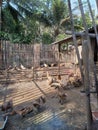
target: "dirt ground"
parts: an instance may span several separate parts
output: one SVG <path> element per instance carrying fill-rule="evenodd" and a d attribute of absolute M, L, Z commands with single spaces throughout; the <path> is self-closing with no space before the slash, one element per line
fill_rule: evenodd
<path fill-rule="evenodd" d="M 57 90 L 56 90 L 48 85 L 47 80 L 42 80 L 40 81 L 34 81 L 24 82 L 14 83 L 0 84 L 0 106 L 3 102 L 3 101 L 5 97 L 6 101 L 10 99 L 11 98 L 13 98 L 14 108 L 15 109 L 19 108 L 17 107 L 22 107 L 30 105 L 36 99 L 40 96 L 43 95 L 46 97 L 46 102 L 42 107 L 39 112 L 35 114 L 35 113 L 32 112 L 28 114 L 24 117 L 22 117 L 19 115 L 18 114 L 14 115 L 8 117 L 8 122 L 6 125 L 6 129 L 4 130 L 84 130 L 86 125 L 86 117 L 85 94 L 79 92 L 82 90 L 82 87 L 76 88 L 71 88 L 64 91 L 68 94 L 67 99 L 63 105 L 60 104 L 57 95 Z M 66 83 L 66 79 L 65 76 L 62 76 L 63 79 Z M 4 113 L 0 111 L 1 116 Z"/>

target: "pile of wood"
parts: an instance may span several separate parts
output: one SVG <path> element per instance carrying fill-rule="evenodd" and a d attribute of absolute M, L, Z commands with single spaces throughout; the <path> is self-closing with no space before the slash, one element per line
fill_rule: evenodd
<path fill-rule="evenodd" d="M 3 108 L 5 109 L 3 109 L 6 113 L 5 112 L 4 116 L 13 115 L 17 114 L 23 117 L 28 114 L 32 112 L 34 113 L 34 114 L 39 112 L 40 108 L 43 106 L 46 101 L 45 97 L 44 96 L 40 96 L 40 97 L 31 103 L 31 105 L 24 107 L 23 105 L 21 108 L 17 108 L 17 109 L 12 106 L 9 107 L 9 103 L 13 103 L 10 101 L 6 102 L 7 105 L 5 105 L 5 103 L 1 106 L 1 109 L 3 105 Z M 12 108 L 14 108 L 11 110 L 13 111 L 7 112 L 8 109 Z"/>
<path fill-rule="evenodd" d="M 14 110 L 11 114 L 17 114 L 23 117 L 31 112 L 37 112 L 37 110 L 33 105 L 29 105 L 31 106 L 23 107 L 23 108 L 18 110 Z"/>

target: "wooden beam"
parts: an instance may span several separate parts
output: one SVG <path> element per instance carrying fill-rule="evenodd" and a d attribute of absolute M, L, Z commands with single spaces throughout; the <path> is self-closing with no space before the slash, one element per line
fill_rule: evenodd
<path fill-rule="evenodd" d="M 84 90 L 79 91 L 82 93 L 88 93 Z M 89 93 L 98 93 L 95 91 L 89 91 Z"/>
<path fill-rule="evenodd" d="M 86 33 L 84 32 L 75 32 L 75 34 L 77 37 L 81 37 L 86 35 Z M 94 38 L 96 37 L 96 34 L 94 33 L 88 33 L 89 37 Z M 66 34 L 71 35 L 72 35 L 72 32 L 70 31 L 66 31 Z M 98 38 L 98 33 L 97 36 Z"/>

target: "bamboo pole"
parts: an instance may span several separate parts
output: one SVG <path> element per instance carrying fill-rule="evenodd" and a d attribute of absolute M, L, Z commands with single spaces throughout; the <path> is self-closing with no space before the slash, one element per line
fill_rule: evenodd
<path fill-rule="evenodd" d="M 2 0 L 0 0 L 0 32 L 1 30 L 2 18 L 1 11 L 2 13 Z M 2 56 L 1 58 L 2 54 L 2 50 L 1 52 L 2 48 L 1 47 L 2 41 L 0 38 L 0 58 L 1 62 L 0 60 L 1 63 L 0 64 L 4 64 L 2 62 Z"/>
<path fill-rule="evenodd" d="M 82 1 L 80 0 L 78 0 L 79 6 L 81 13 L 81 15 L 83 20 L 83 24 L 85 29 L 85 37 L 87 40 L 89 44 L 88 43 L 90 57 L 91 61 L 91 63 L 94 75 L 95 82 L 97 85 L 97 78 L 96 71 L 94 63 L 94 62 L 93 58 L 94 60 L 93 55 L 91 44 L 91 43 L 89 35 L 87 26 L 84 12 L 82 4 Z"/>
<path fill-rule="evenodd" d="M 84 71 L 85 75 L 84 73 L 84 80 L 86 81 L 84 81 L 86 96 L 86 102 L 87 116 L 87 130 L 92 130 L 92 115 L 90 101 L 90 86 L 89 71 L 89 57 L 88 59 L 89 55 L 88 41 L 86 40 L 84 40 L 83 45 L 83 51 L 82 49 L 83 53 L 83 57 Z"/>
<path fill-rule="evenodd" d="M 0 32 L 1 30 L 2 18 L 2 14 L 1 16 L 2 12 L 2 0 L 0 0 Z"/>
<path fill-rule="evenodd" d="M 98 33 L 96 24 L 94 18 L 91 6 L 89 0 L 87 0 L 89 9 L 90 11 L 91 16 L 93 25 L 94 27 L 95 33 L 97 44 L 97 49 L 98 47 Z M 98 79 L 96 79 L 95 84 L 96 82 L 95 87 L 96 85 L 97 98 L 97 105 L 98 103 Z M 94 66 L 95 68 L 96 70 L 96 66 Z M 98 3 L 98 0 L 97 1 Z M 97 53 L 98 55 L 98 52 Z M 97 76 L 96 75 L 96 77 L 97 77 Z"/>
<path fill-rule="evenodd" d="M 98 12 L 98 0 L 96 0 L 97 10 Z"/>
<path fill-rule="evenodd" d="M 87 26 L 84 12 L 82 4 L 82 1 L 80 0 L 78 0 L 79 6 L 81 13 L 82 18 L 84 27 L 85 29 L 85 34 L 88 41 L 90 43 L 90 39 L 89 36 L 88 30 Z M 89 49 L 91 56 L 93 57 L 92 52 L 91 44 L 90 44 L 89 45 Z M 92 58 L 92 59 L 93 59 L 93 58 Z"/>
<path fill-rule="evenodd" d="M 74 25 L 72 13 L 71 5 L 70 0 L 68 0 L 68 4 L 70 17 L 72 28 L 72 32 L 73 40 L 76 51 L 77 56 L 79 64 L 81 75 L 83 83 L 84 83 L 84 76 L 81 62 L 78 48 L 77 41 L 75 33 Z"/>
<path fill-rule="evenodd" d="M 93 26 L 94 26 L 95 34 L 97 42 L 97 47 L 98 45 L 98 33 L 96 24 L 94 18 L 92 10 L 91 5 L 89 1 L 90 0 L 87 0 L 88 5 L 90 12 L 92 20 Z M 97 0 L 97 1 L 98 1 L 98 0 Z"/>
<path fill-rule="evenodd" d="M 1 14 L 2 10 L 2 0 L 0 0 L 0 32 L 1 30 L 2 18 L 2 14 L 1 16 L 2 12 Z M 1 47 L 2 41 L 0 38 L 0 61 L 1 59 L 0 63 L 1 62 L 0 64 L 4 64 L 2 62 L 2 58 L 1 60 L 2 56 L 1 58 L 2 54 L 1 48 L 2 49 Z"/>
<path fill-rule="evenodd" d="M 84 12 L 82 4 L 82 1 L 80 0 L 78 0 L 79 6 L 81 13 L 83 21 L 83 23 L 85 30 L 85 34 L 86 38 L 85 36 L 86 40 L 87 38 L 89 50 L 90 52 L 89 51 L 91 65 L 92 70 L 94 74 L 95 84 L 96 86 L 97 96 L 98 98 L 98 92 L 97 81 L 98 83 L 96 72 L 96 68 L 94 62 L 93 54 L 91 46 L 91 43 L 89 35 L 87 26 Z"/>

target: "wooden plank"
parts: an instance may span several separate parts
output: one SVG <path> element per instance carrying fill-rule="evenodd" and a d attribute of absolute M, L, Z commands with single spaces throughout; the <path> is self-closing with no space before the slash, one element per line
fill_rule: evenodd
<path fill-rule="evenodd" d="M 76 37 L 79 39 L 83 36 L 87 35 L 86 34 L 86 32 L 84 31 L 82 32 L 75 32 Z M 96 38 L 96 34 L 94 33 L 88 33 L 88 36 L 92 38 Z M 66 34 L 72 35 L 72 32 L 70 31 L 66 31 Z M 89 30 L 89 29 L 88 28 L 88 30 Z"/>

